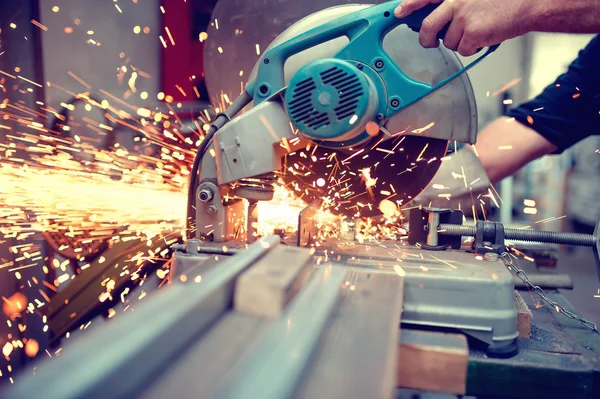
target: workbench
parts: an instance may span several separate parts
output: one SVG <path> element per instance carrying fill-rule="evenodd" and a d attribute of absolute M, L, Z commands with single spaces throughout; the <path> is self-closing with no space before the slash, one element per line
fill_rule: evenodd
<path fill-rule="evenodd" d="M 488 357 L 482 348 L 474 341 L 469 342 L 469 353 L 467 371 L 466 394 L 479 398 L 600 398 L 600 382 L 598 370 L 600 370 L 600 337 L 586 328 L 578 322 L 567 318 L 546 305 L 536 307 L 540 302 L 538 297 L 526 291 L 521 291 L 521 295 L 531 311 L 532 317 L 531 339 L 519 339 L 519 354 L 512 358 L 505 359 Z M 402 390 L 397 390 L 399 398 L 457 398 L 452 395 Z M 563 305 L 568 310 L 575 311 L 563 295 L 558 292 L 549 293 L 551 299 Z M 145 292 L 153 291 L 158 284 L 143 284 Z M 139 289 L 131 293 L 131 298 L 140 296 Z M 70 343 L 62 342 L 66 353 Z M 406 340 L 406 328 L 402 326 L 402 331 Z M 164 375 L 170 374 L 171 370 L 165 369 Z M 402 361 L 402 352 L 398 360 Z M 227 257 L 221 255 L 220 260 Z M 403 335 L 399 336 L 401 343 Z"/>
<path fill-rule="evenodd" d="M 535 307 L 540 301 L 534 294 L 522 291 L 522 296 L 533 314 L 531 339 L 519 339 L 519 354 L 510 359 L 489 358 L 471 342 L 467 376 L 467 395 L 480 398 L 545 398 L 600 398 L 600 336 L 586 328 L 577 321 L 569 319 L 554 311 L 546 305 Z M 448 399 L 458 397 L 453 395 L 399 389 L 397 398 Z M 565 297 L 557 291 L 548 296 L 571 311 L 575 311 Z"/>

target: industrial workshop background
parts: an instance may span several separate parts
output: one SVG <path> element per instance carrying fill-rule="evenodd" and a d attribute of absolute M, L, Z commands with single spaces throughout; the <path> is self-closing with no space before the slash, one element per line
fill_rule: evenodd
<path fill-rule="evenodd" d="M 214 43 L 211 52 L 205 52 L 219 23 L 210 17 L 215 6 L 236 8 L 235 0 L 47 0 L 0 0 L 0 293 L 3 303 L 0 325 L 0 385 L 37 357 L 60 355 L 60 347 L 52 345 L 44 307 L 50 299 L 76 282 L 75 276 L 101 252 L 88 249 L 120 234 L 148 244 L 170 239 L 162 231 L 179 231 L 185 223 L 185 188 L 190 169 L 188 152 L 197 148 L 195 131 L 204 128 L 222 104 L 237 97 L 240 92 L 216 93 L 204 79 L 206 56 L 214 57 L 213 66 L 228 52 L 228 43 Z M 511 226 L 531 226 L 535 229 L 592 233 L 600 217 L 599 186 L 600 157 L 589 148 L 600 148 L 600 141 L 594 136 L 558 156 L 550 156 L 534 162 L 496 187 L 503 202 L 500 208 L 493 207 L 488 217 Z M 538 93 L 569 65 L 591 35 L 531 34 L 503 43 L 495 55 L 468 72 L 475 93 L 480 129 L 512 107 Z M 600 305 L 591 250 L 566 248 L 556 271 L 570 275 L 577 289 L 564 293 L 581 315 L 600 324 Z M 86 141 L 81 151 L 73 152 L 55 163 L 38 163 L 49 142 L 32 140 L 34 134 L 49 134 L 47 129 L 60 131 L 63 140 L 51 144 L 68 146 L 69 140 Z M 251 71 L 224 64 L 221 81 L 231 82 L 228 87 L 240 87 Z M 174 134 L 167 129 L 174 119 L 162 119 L 155 109 L 166 115 L 174 110 L 183 127 Z M 249 43 L 247 69 L 253 66 L 264 49 Z M 93 230 L 99 228 L 86 209 L 103 219 L 104 236 L 95 238 Z M 101 178 L 93 163 L 102 160 L 114 183 Z M 81 332 L 108 321 L 108 317 L 98 317 L 90 327 L 87 321 L 74 330 Z M 112 151 L 121 157 L 109 169 L 102 155 Z M 150 183 L 146 188 L 125 189 L 126 181 Z M 160 161 L 160 154 L 167 154 L 172 162 L 167 169 Z M 239 24 L 251 32 L 253 24 L 240 16 Z M 27 167 L 45 166 L 45 172 L 22 172 Z M 114 104 L 117 108 L 109 119 L 103 111 Z M 140 129 L 151 129 L 150 140 L 139 134 Z M 162 257 L 155 251 L 150 256 L 144 251 L 143 258 Z M 88 107 L 90 101 L 110 106 Z M 345 1 L 328 1 L 327 5 L 350 3 Z M 132 158 L 147 170 L 131 165 Z M 76 241 L 84 249 L 69 248 Z M 87 250 L 88 260 L 77 256 Z M 92 176 L 86 185 L 86 173 Z M 574 265 L 566 271 L 564 264 Z"/>

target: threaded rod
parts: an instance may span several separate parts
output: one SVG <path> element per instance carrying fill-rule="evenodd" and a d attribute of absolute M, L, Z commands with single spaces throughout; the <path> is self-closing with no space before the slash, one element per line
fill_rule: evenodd
<path fill-rule="evenodd" d="M 596 238 L 589 234 L 557 232 L 530 230 L 510 228 L 504 228 L 505 238 L 520 241 L 568 245 L 575 246 L 583 246 L 592 247 L 596 245 Z M 467 225 L 440 224 L 438 234 L 454 236 L 468 236 L 475 237 L 477 229 L 475 225 Z"/>

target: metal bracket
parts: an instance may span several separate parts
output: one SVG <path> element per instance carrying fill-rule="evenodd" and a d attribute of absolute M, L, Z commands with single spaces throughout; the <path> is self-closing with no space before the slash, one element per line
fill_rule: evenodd
<path fill-rule="evenodd" d="M 412 245 L 418 245 L 424 249 L 433 250 L 444 250 L 449 247 L 453 249 L 460 249 L 461 245 L 461 237 L 443 235 L 443 232 L 438 231 L 440 224 L 452 224 L 461 225 L 463 218 L 463 212 L 459 210 L 454 210 L 434 208 L 411 209 L 409 220 L 409 233 L 408 242 Z"/>
<path fill-rule="evenodd" d="M 473 246 L 476 253 L 483 254 L 490 252 L 501 253 L 505 251 L 505 240 L 504 227 L 500 222 L 478 221 L 476 227 L 475 242 L 474 240 Z"/>
<path fill-rule="evenodd" d="M 315 200 L 300 212 L 299 216 L 298 235 L 298 247 L 306 247 L 313 243 L 318 234 L 318 228 L 316 218 L 317 212 L 321 205 L 321 200 Z"/>

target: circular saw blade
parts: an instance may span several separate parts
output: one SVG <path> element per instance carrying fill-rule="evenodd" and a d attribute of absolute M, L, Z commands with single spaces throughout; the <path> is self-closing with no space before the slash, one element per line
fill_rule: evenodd
<path fill-rule="evenodd" d="M 395 137 L 384 141 L 375 140 L 362 148 L 346 152 L 337 151 L 313 145 L 298 149 L 286 156 L 281 178 L 289 188 L 307 200 L 322 198 L 334 213 L 345 215 L 349 217 L 371 217 L 381 215 L 380 204 L 385 200 L 393 201 L 398 208 L 406 205 L 428 185 L 438 170 L 440 163 L 439 159 L 445 155 L 448 145 L 448 141 L 399 134 Z"/>
<path fill-rule="evenodd" d="M 439 131 L 451 138 L 453 130 L 476 129 L 476 111 L 472 89 L 468 77 L 464 75 L 445 87 L 403 111 L 387 122 L 386 127 L 393 138 L 380 142 L 375 140 L 362 148 L 344 152 L 316 146 L 295 148 L 286 157 L 281 176 L 287 186 L 308 202 L 318 197 L 328 199 L 335 211 L 350 217 L 380 215 L 379 205 L 384 198 L 394 202 L 399 206 L 405 206 L 430 184 L 448 150 L 448 141 L 417 136 L 421 132 L 429 129 Z M 273 46 L 334 18 L 367 6 L 336 0 L 311 0 L 304 2 L 288 0 L 264 0 L 256 3 L 239 0 L 220 0 L 214 10 L 205 51 L 205 77 L 208 90 L 218 104 L 222 93 L 235 98 L 256 72 L 256 65 L 261 53 Z M 419 45 L 418 34 L 402 25 L 388 33 L 383 42 L 383 48 L 405 73 L 413 78 L 432 85 L 460 70 L 462 66 L 455 54 L 442 47 L 435 49 L 424 49 Z M 285 65 L 286 82 L 303 64 L 336 52 L 327 49 L 320 51 L 304 52 L 293 61 L 294 55 Z"/>

